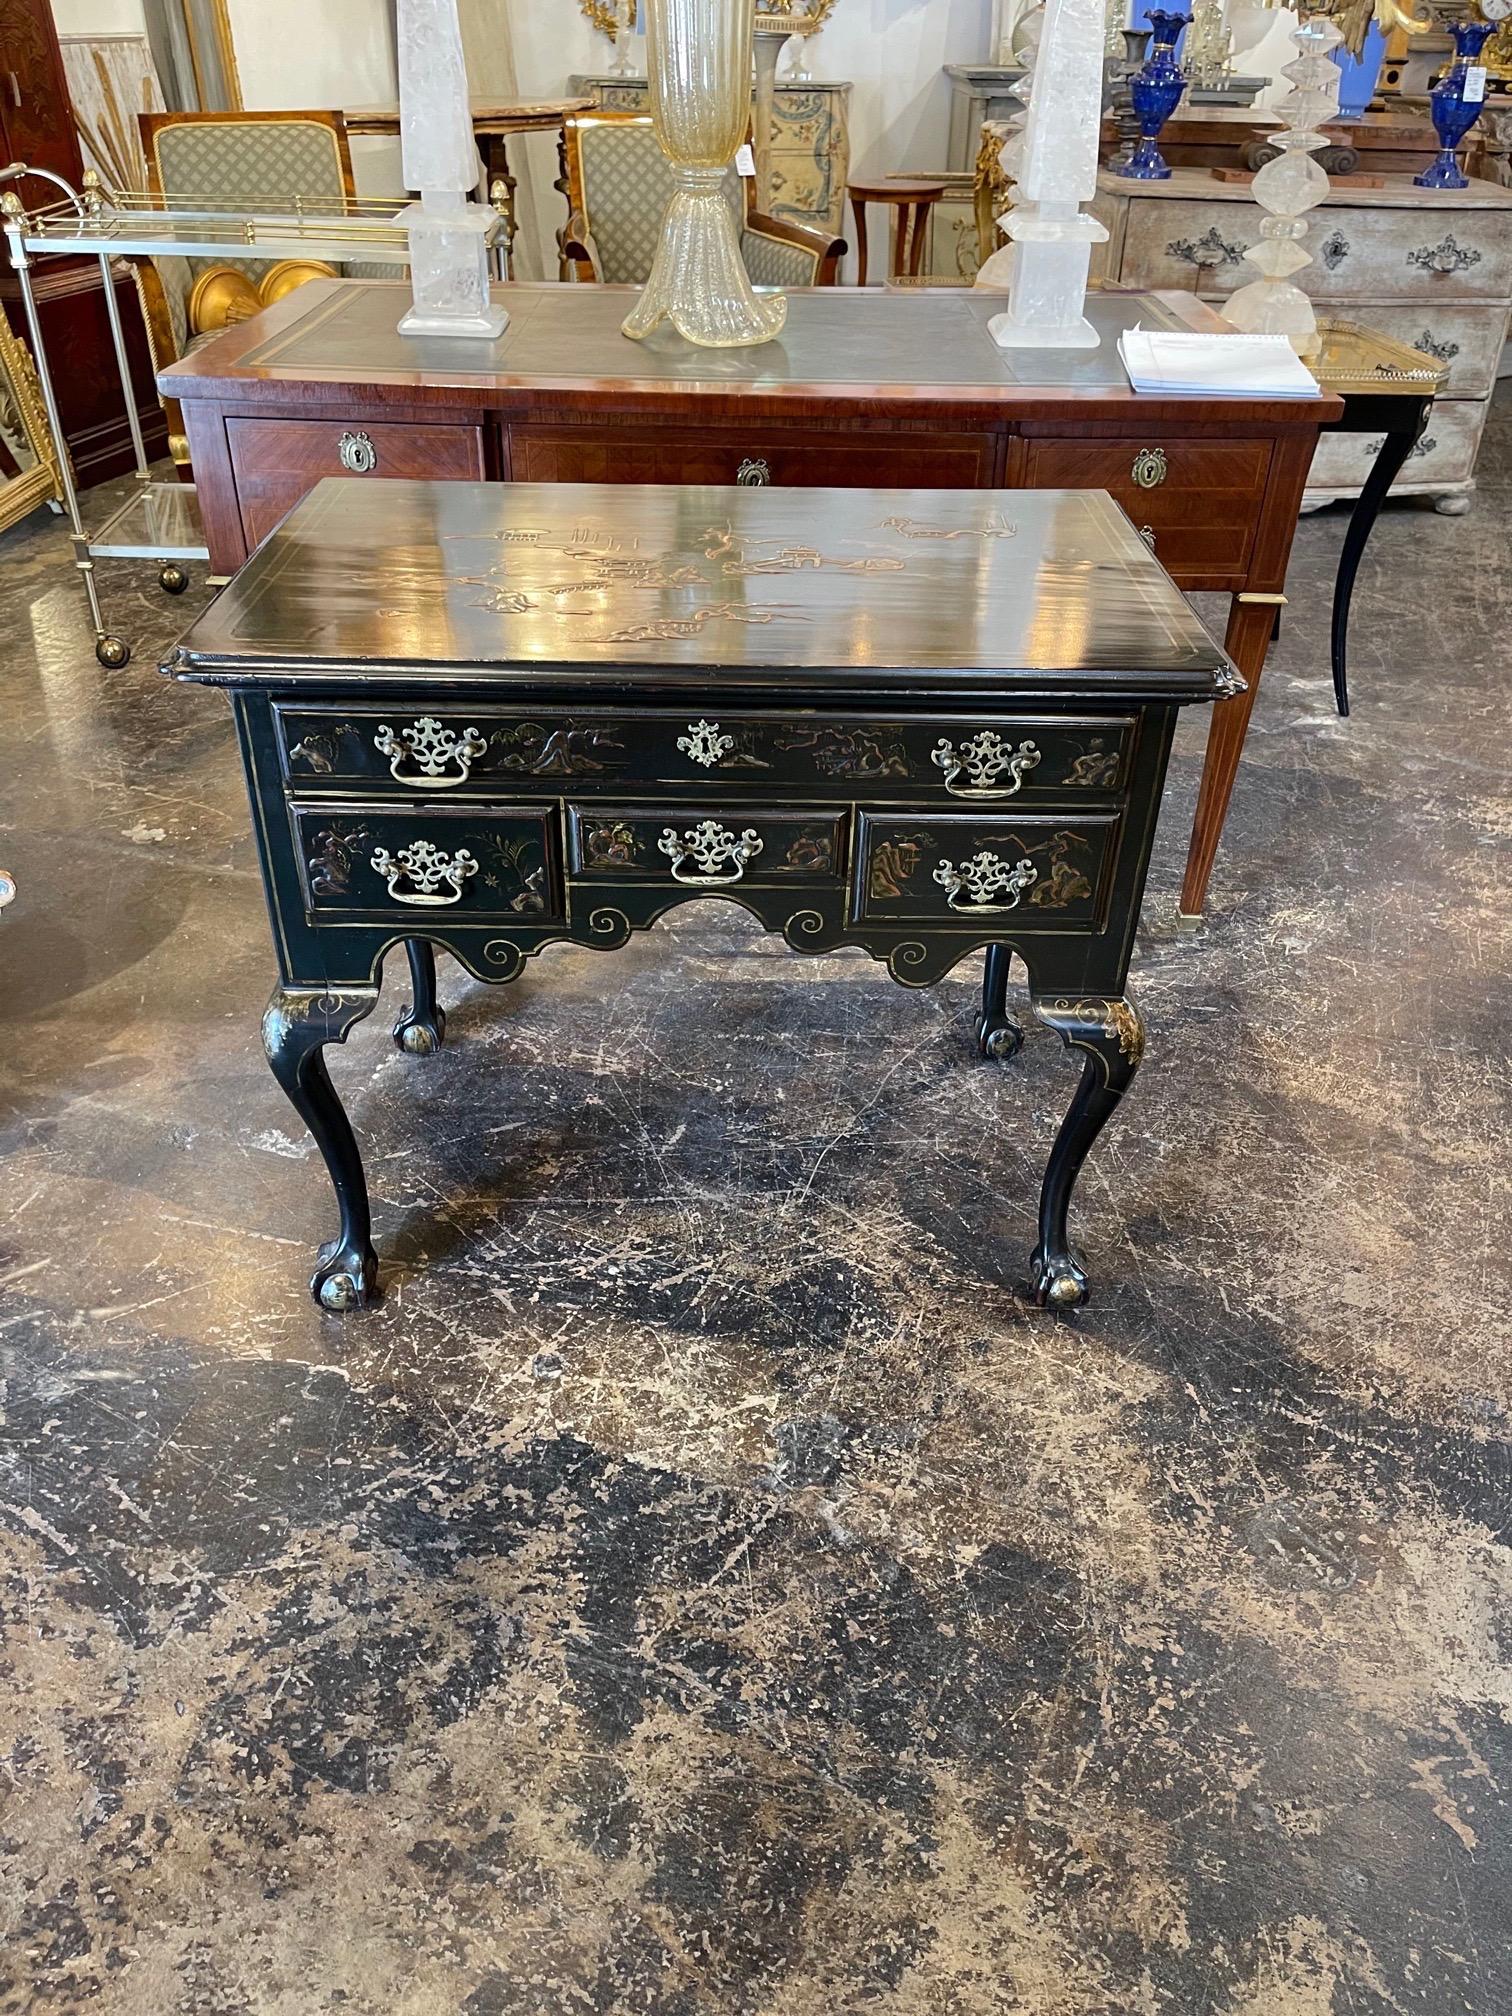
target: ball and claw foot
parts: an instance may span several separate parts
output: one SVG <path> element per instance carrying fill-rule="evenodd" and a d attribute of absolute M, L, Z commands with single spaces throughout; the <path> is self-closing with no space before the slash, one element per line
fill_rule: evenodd
<path fill-rule="evenodd" d="M 186 570 L 177 564 L 171 563 L 162 566 L 159 577 L 160 587 L 168 594 L 177 596 L 183 594 L 190 585 L 190 578 Z"/>
<path fill-rule="evenodd" d="M 131 656 L 130 646 L 121 638 L 105 634 L 96 641 L 95 654 L 99 663 L 109 669 L 121 669 L 129 663 Z"/>
<path fill-rule="evenodd" d="M 343 1313 L 371 1306 L 378 1297 L 378 1265 L 376 1255 L 370 1247 L 361 1255 L 333 1240 L 320 1248 L 315 1272 L 310 1283 L 312 1296 L 325 1311 Z"/>
<path fill-rule="evenodd" d="M 401 1051 L 411 1056 L 431 1056 L 441 1049 L 445 1040 L 446 1013 L 438 1004 L 433 1019 L 416 1015 L 413 1007 L 407 1004 L 395 1024 L 393 1032 L 394 1041 Z"/>
<path fill-rule="evenodd" d="M 979 1012 L 975 1020 L 975 1034 L 979 1054 L 985 1059 L 998 1062 L 1007 1062 L 1023 1048 L 1024 1032 L 1022 1026 L 1010 1017 L 987 1016 Z"/>
<path fill-rule="evenodd" d="M 1047 1259 L 1036 1249 L 1031 1264 L 1037 1306 L 1065 1312 L 1083 1305 L 1089 1300 L 1090 1286 L 1087 1274 L 1079 1262 L 1067 1252 Z"/>

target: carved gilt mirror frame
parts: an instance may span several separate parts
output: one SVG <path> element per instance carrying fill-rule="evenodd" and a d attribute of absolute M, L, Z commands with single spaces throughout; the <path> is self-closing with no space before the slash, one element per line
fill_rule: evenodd
<path fill-rule="evenodd" d="M 805 32 L 815 32 L 822 27 L 837 4 L 837 0 L 795 0 L 791 6 L 761 8 L 760 11 L 802 16 L 810 25 Z M 615 0 L 579 0 L 580 10 L 594 28 L 613 41 L 617 26 Z M 631 25 L 635 25 L 639 9 L 639 0 L 631 0 Z"/>
<path fill-rule="evenodd" d="M 43 501 L 58 500 L 61 488 L 51 436 L 30 352 L 10 328 L 0 310 L 0 532 L 19 522 Z"/>

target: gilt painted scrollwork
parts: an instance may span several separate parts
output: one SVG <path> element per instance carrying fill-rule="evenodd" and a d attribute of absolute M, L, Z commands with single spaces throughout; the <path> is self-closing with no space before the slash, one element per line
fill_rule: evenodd
<path fill-rule="evenodd" d="M 764 844 L 753 828 L 747 828 L 738 835 L 713 820 L 705 820 L 679 836 L 675 829 L 668 827 L 658 842 L 659 851 L 671 858 L 673 879 L 686 885 L 732 884 L 741 880 L 750 861 L 763 851 Z M 686 872 L 684 864 L 691 858 L 697 872 Z"/>
<path fill-rule="evenodd" d="M 398 731 L 384 723 L 374 736 L 374 746 L 379 754 L 390 758 L 390 773 L 396 781 L 423 790 L 450 789 L 468 782 L 472 764 L 486 754 L 488 743 L 476 727 L 469 727 L 459 734 L 445 727 L 437 717 L 422 716 L 409 726 Z"/>
<path fill-rule="evenodd" d="M 371 857 L 371 868 L 386 880 L 391 899 L 415 907 L 449 907 L 461 901 L 466 881 L 477 874 L 479 863 L 465 847 L 450 855 L 424 839 L 415 841 L 395 855 L 386 848 L 379 847 Z"/>
<path fill-rule="evenodd" d="M 946 891 L 948 908 L 963 914 L 999 914 L 1018 908 L 1023 892 L 1038 881 L 1038 871 L 1027 857 L 1013 864 L 987 849 L 956 865 L 942 859 L 931 879 Z"/>
<path fill-rule="evenodd" d="M 1004 799 L 1019 792 L 1025 775 L 1040 764 L 1041 752 L 1032 740 L 1023 740 L 1016 750 L 995 733 L 985 729 L 961 744 L 959 751 L 949 738 L 941 738 L 932 753 L 932 762 L 945 773 L 945 789 L 954 796 L 975 799 Z M 1005 784 L 999 781 L 1006 775 L 1009 781 Z"/>

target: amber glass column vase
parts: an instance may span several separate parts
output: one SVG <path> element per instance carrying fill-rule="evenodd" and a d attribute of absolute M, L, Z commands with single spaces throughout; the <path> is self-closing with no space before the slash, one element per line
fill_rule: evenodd
<path fill-rule="evenodd" d="M 651 109 L 658 136 L 674 167 L 677 185 L 668 205 L 652 270 L 640 299 L 623 326 L 625 335 L 642 340 L 668 319 L 685 339 L 702 347 L 722 348 L 761 344 L 779 335 L 787 315 L 785 296 L 755 294 L 743 262 L 725 180 L 749 125 L 755 0 L 646 0 L 647 62 Z"/>

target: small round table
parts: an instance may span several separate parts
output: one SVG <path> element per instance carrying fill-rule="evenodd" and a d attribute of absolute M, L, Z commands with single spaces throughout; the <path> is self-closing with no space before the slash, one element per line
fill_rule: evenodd
<path fill-rule="evenodd" d="M 922 267 L 926 226 L 931 209 L 945 194 L 945 183 L 890 178 L 873 182 L 850 182 L 847 186 L 855 218 L 859 285 L 867 284 L 868 262 L 866 209 L 869 202 L 889 205 L 894 211 L 891 277 L 918 276 Z"/>

